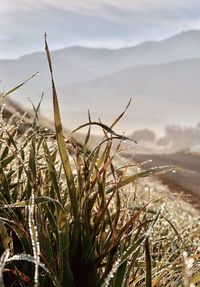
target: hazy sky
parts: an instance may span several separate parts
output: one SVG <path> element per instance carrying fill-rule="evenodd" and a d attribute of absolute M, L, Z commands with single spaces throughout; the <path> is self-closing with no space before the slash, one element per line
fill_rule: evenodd
<path fill-rule="evenodd" d="M 140 42 L 148 40 L 158 40 L 167 37 L 184 30 L 195 29 L 200 29 L 200 0 L 64 0 L 0 0 L 0 58 L 18 57 L 20 55 L 43 49 L 43 36 L 46 31 L 51 49 L 72 45 L 80 45 L 98 47 L 105 47 L 114 48 L 133 45 Z"/>

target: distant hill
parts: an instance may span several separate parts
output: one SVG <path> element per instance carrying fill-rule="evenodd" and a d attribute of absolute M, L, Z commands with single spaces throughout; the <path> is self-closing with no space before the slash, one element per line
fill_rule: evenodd
<path fill-rule="evenodd" d="M 119 113 L 126 104 L 129 98 L 133 97 L 134 106 L 130 111 L 123 126 L 131 128 L 132 122 L 140 128 L 147 124 L 151 127 L 156 125 L 161 126 L 174 122 L 193 123 L 197 118 L 197 108 L 199 104 L 200 83 L 199 85 L 200 65 L 200 31 L 188 31 L 158 42 L 148 42 L 132 47 L 114 50 L 73 47 L 52 51 L 52 55 L 56 85 L 58 89 L 63 115 L 67 127 L 87 120 L 87 109 L 94 111 L 97 117 L 103 115 L 106 120 L 110 120 Z M 51 115 L 52 106 L 49 73 L 45 53 L 41 52 L 23 56 L 15 60 L 0 60 L 0 75 L 2 89 L 6 89 L 22 81 L 35 72 L 39 71 L 39 76 L 28 83 L 14 96 L 17 101 L 29 104 L 26 98 L 30 98 L 35 102 L 39 101 L 42 91 L 46 91 L 42 110 L 47 116 Z"/>
<path fill-rule="evenodd" d="M 183 32 L 167 39 L 160 41 L 145 42 L 136 46 L 112 50 L 112 49 L 78 47 L 70 47 L 58 50 L 52 51 L 52 57 L 54 62 L 54 66 L 57 77 L 58 84 L 77 82 L 90 80 L 94 78 L 116 72 L 118 70 L 135 65 L 142 65 L 163 63 L 186 59 L 196 58 L 200 58 L 200 31 L 191 31 Z M 21 80 L 29 74 L 38 71 L 46 76 L 46 58 L 43 51 L 36 53 L 23 56 L 15 60 L 0 60 L 0 76 L 4 81 Z M 8 78 L 11 74 L 12 79 Z"/>
<path fill-rule="evenodd" d="M 186 59 L 196 58 L 200 58 L 200 31 L 191 30 L 191 31 L 183 32 L 167 39 L 160 41 L 151 41 L 142 43 L 136 46 L 131 47 L 112 50 L 106 49 L 91 48 L 77 47 L 66 48 L 61 50 L 55 51 L 56 56 L 64 57 L 68 57 L 71 63 L 83 66 L 95 73 L 103 75 L 114 72 L 121 69 L 135 65 L 148 65 L 170 62 Z"/>
<path fill-rule="evenodd" d="M 134 119 L 141 118 L 142 125 L 146 125 L 147 127 L 158 126 L 165 120 L 167 124 L 172 123 L 182 123 L 187 125 L 197 123 L 200 118 L 199 114 L 200 100 L 200 59 L 191 59 L 156 65 L 136 66 L 130 67 L 108 76 L 103 77 L 86 83 L 69 85 L 62 87 L 58 89 L 60 97 L 61 106 L 67 108 L 69 102 L 72 110 L 87 110 L 89 107 L 91 111 L 117 114 L 127 102 L 129 98 L 133 96 L 133 109 L 131 109 L 132 119 L 132 123 L 134 123 Z"/>

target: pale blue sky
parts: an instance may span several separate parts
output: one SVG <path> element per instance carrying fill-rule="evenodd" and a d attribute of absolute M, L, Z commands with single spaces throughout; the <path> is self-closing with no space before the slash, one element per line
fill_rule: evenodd
<path fill-rule="evenodd" d="M 184 30 L 196 29 L 200 29 L 200 0 L 93 0 L 33 0 L 0 0 L 0 58 L 9 58 L 17 57 L 23 54 L 43 50 L 43 34 L 47 31 L 51 49 L 74 45 L 82 45 L 86 46 L 115 48 L 133 45 L 148 40 L 159 40 L 180 32 Z"/>

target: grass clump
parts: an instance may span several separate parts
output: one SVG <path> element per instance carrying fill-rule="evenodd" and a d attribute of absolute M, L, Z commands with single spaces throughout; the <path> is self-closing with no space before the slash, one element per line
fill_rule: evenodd
<path fill-rule="evenodd" d="M 0 286 L 84 286 L 91 287 L 110 286 L 114 287 L 129 286 L 197 286 L 200 277 L 198 244 L 192 244 L 193 239 L 198 240 L 199 226 L 190 227 L 192 231 L 189 235 L 186 230 L 180 231 L 167 212 L 163 197 L 146 198 L 141 195 L 148 193 L 144 190 L 140 191 L 138 197 L 138 180 L 144 180 L 148 175 L 173 169 L 174 167 L 160 167 L 140 171 L 120 159 L 121 143 L 126 138 L 115 133 L 112 129 L 121 116 L 109 127 L 101 123 L 93 123 L 89 117 L 88 130 L 83 147 L 70 138 L 65 136 L 62 127 L 57 96 L 53 76 L 50 54 L 46 42 L 46 51 L 51 74 L 53 97 L 55 132 L 55 137 L 48 136 L 38 124 L 37 114 L 39 106 L 35 108 L 35 115 L 31 131 L 27 134 L 19 135 L 17 125 L 8 125 L 2 118 L 0 129 L 0 236 Z M 91 124 L 97 124 L 102 127 L 104 134 L 103 145 L 99 144 L 94 150 L 88 152 Z M 113 149 L 113 142 L 117 140 L 120 142 Z"/>

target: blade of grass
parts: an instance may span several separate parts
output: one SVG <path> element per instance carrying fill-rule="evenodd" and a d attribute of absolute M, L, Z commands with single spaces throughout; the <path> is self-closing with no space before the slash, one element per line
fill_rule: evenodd
<path fill-rule="evenodd" d="M 131 97 L 127 105 L 124 110 L 114 121 L 111 125 L 110 128 L 113 128 L 119 121 L 124 115 L 129 107 L 131 103 L 132 99 Z"/>
<path fill-rule="evenodd" d="M 3 271 L 6 264 L 7 259 L 8 261 L 9 255 L 10 253 L 8 249 L 7 248 L 1 256 L 0 259 L 0 287 L 4 287 L 3 278 Z"/>
<path fill-rule="evenodd" d="M 53 100 L 54 116 L 54 120 L 56 133 L 56 137 L 59 151 L 63 165 L 67 181 L 70 197 L 70 199 L 74 216 L 74 220 L 77 221 L 78 219 L 78 205 L 77 201 L 75 184 L 70 162 L 68 152 L 65 143 L 62 125 L 61 121 L 60 112 L 58 101 L 57 93 L 54 81 L 52 65 L 51 58 L 47 42 L 46 35 L 45 33 L 45 48 L 48 62 L 50 71 L 52 86 Z"/>
<path fill-rule="evenodd" d="M 29 81 L 39 74 L 39 72 L 38 72 L 34 74 L 23 82 L 16 86 L 11 89 L 4 94 L 3 97 L 7 97 L 9 95 L 13 93 Z"/>
<path fill-rule="evenodd" d="M 130 138 L 123 135 L 118 134 L 109 127 L 106 125 L 99 122 L 88 122 L 90 123 L 86 123 L 80 126 L 71 132 L 71 134 L 72 134 L 83 128 L 88 126 L 95 125 L 99 126 L 104 130 L 111 134 L 112 135 L 116 136 L 119 139 L 121 139 L 125 141 L 132 141 L 136 143 L 138 143 L 135 140 Z"/>
<path fill-rule="evenodd" d="M 133 175 L 129 176 L 125 176 L 114 186 L 107 190 L 107 193 L 110 193 L 114 191 L 112 190 L 118 189 L 131 183 L 135 181 L 139 178 L 141 178 L 146 177 L 151 175 L 160 173 L 165 172 L 171 171 L 176 169 L 176 166 L 170 165 L 166 166 L 161 166 L 153 168 L 148 169 Z"/>
<path fill-rule="evenodd" d="M 146 287 L 152 287 L 152 269 L 151 258 L 150 249 L 149 238 L 147 237 L 144 243 L 145 247 L 145 251 L 146 267 Z"/>
<path fill-rule="evenodd" d="M 11 257 L 6 260 L 6 263 L 8 263 L 16 261 L 26 261 L 30 262 L 34 264 L 38 264 L 37 263 L 34 257 L 28 254 L 17 254 L 19 255 L 15 255 Z M 60 283 L 55 275 L 56 274 L 51 274 L 51 273 L 46 267 L 43 263 L 40 262 L 39 265 L 51 279 L 54 284 L 54 286 L 58 287 L 62 287 Z"/>

